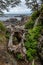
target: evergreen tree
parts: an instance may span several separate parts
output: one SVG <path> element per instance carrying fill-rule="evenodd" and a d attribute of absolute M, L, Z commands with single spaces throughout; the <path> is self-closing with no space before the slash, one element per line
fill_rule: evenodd
<path fill-rule="evenodd" d="M 21 1 L 19 0 L 0 0 L 0 13 L 3 13 L 3 11 L 5 8 L 8 12 L 8 8 L 9 6 L 13 7 L 17 5 L 19 5 L 17 4 Z"/>
<path fill-rule="evenodd" d="M 39 10 L 41 4 L 43 4 L 43 0 L 26 0 L 26 5 L 34 11 Z"/>

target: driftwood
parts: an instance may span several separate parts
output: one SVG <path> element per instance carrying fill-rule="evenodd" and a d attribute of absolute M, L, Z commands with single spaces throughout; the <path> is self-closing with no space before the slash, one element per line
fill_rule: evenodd
<path fill-rule="evenodd" d="M 22 56 L 27 63 L 26 56 L 26 49 L 24 45 L 25 34 L 24 32 L 21 36 L 21 40 L 19 44 L 15 45 L 13 45 L 13 36 L 14 34 L 13 29 L 11 29 L 11 35 L 9 39 L 8 46 L 8 50 L 12 52 L 13 50 L 14 54 L 15 54 L 19 52 L 19 54 L 20 52 Z M 9 27 L 11 28 L 13 27 Z"/>

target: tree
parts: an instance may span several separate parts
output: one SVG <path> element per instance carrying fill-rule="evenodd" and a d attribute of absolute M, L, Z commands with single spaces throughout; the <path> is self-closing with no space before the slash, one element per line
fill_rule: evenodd
<path fill-rule="evenodd" d="M 43 4 L 43 0 L 41 0 L 41 4 Z"/>
<path fill-rule="evenodd" d="M 21 1 L 19 0 L 0 0 L 0 13 L 3 13 L 4 8 L 5 9 L 8 11 L 9 11 L 8 8 L 9 6 L 13 7 L 17 5 L 19 5 L 17 4 Z"/>
<path fill-rule="evenodd" d="M 43 0 L 38 0 L 40 1 L 36 0 L 26 0 L 26 5 L 34 11 L 39 10 L 41 4 L 43 4 Z"/>

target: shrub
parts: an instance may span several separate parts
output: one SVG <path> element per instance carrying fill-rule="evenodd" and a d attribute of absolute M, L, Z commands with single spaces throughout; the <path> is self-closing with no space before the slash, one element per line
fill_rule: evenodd
<path fill-rule="evenodd" d="M 34 28 L 29 30 L 27 36 L 26 34 L 26 39 L 25 46 L 27 50 L 27 58 L 28 60 L 32 60 L 34 57 L 35 59 L 37 45 L 38 41 L 38 37 L 40 36 L 41 26 L 36 26 L 38 27 L 34 27 Z"/>
<path fill-rule="evenodd" d="M 33 57 L 31 54 L 31 51 L 30 53 L 28 49 L 26 54 L 27 58 L 28 61 L 32 61 Z"/>
<path fill-rule="evenodd" d="M 40 12 L 43 12 L 43 3 L 40 8 Z"/>
<path fill-rule="evenodd" d="M 37 54 L 36 50 L 37 51 L 37 43 L 38 43 L 38 39 L 40 37 L 40 33 L 43 28 L 43 19 L 38 20 L 40 21 L 40 23 L 38 23 L 38 25 L 36 27 L 33 27 L 34 26 L 35 21 L 37 19 L 37 17 L 39 17 L 39 15 L 41 14 L 41 17 L 43 17 L 43 14 L 42 13 L 43 13 L 43 5 L 41 7 L 40 11 L 36 11 L 32 15 L 28 22 L 26 23 L 25 28 L 27 28 L 28 29 L 28 33 L 25 36 L 26 37 L 26 42 L 24 43 L 27 51 L 26 54 L 28 60 L 30 60 L 30 61 L 33 60 L 33 58 L 35 58 Z M 41 13 L 40 13 L 41 12 Z"/>
<path fill-rule="evenodd" d="M 1 21 L 0 23 L 0 30 L 4 32 L 6 29 L 3 23 Z"/>
<path fill-rule="evenodd" d="M 31 18 L 25 25 L 25 28 L 28 29 L 33 28 L 34 22 Z"/>
<path fill-rule="evenodd" d="M 27 51 L 27 52 L 26 56 L 27 54 L 27 59 L 30 61 L 32 61 L 34 57 L 36 54 L 36 50 L 34 49 L 29 48 Z"/>
<path fill-rule="evenodd" d="M 30 18 L 25 25 L 25 28 L 28 29 L 33 28 L 33 26 L 37 17 L 39 16 L 40 12 L 39 11 L 35 11 Z"/>
<path fill-rule="evenodd" d="M 33 21 L 39 16 L 40 12 L 39 11 L 35 11 L 32 15 L 31 18 Z"/>
<path fill-rule="evenodd" d="M 22 55 L 19 53 L 17 53 L 16 56 L 18 60 L 21 60 L 22 59 Z"/>
<path fill-rule="evenodd" d="M 0 48 L 2 44 L 3 46 L 1 47 L 5 46 L 3 45 L 6 44 L 6 39 L 4 34 L 0 33 Z"/>
<path fill-rule="evenodd" d="M 41 26 L 36 26 L 38 27 L 33 27 L 35 28 L 31 29 L 28 31 L 30 36 L 28 37 L 31 39 L 37 39 L 41 30 Z"/>
<path fill-rule="evenodd" d="M 10 36 L 10 32 L 6 31 L 6 34 L 5 36 L 8 40 Z"/>

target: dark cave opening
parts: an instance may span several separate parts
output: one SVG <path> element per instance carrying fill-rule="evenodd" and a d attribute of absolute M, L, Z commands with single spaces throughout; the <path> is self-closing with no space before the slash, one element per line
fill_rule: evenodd
<path fill-rule="evenodd" d="M 13 36 L 13 44 L 19 44 L 20 43 L 22 38 L 22 34 L 19 32 L 15 32 Z M 16 41 L 15 39 L 16 37 Z"/>

